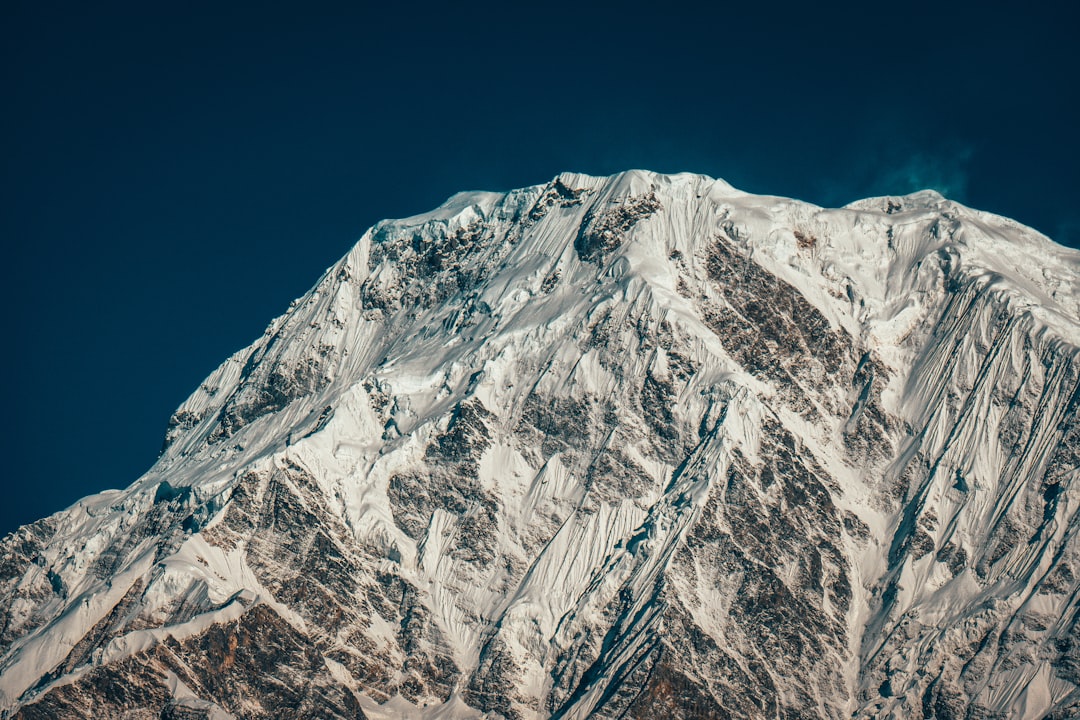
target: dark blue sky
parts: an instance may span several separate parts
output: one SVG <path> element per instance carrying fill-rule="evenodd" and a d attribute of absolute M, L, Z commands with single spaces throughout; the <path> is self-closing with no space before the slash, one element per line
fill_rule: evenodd
<path fill-rule="evenodd" d="M 984 5 L 865 3 L 841 5 L 772 3 L 729 9 L 721 3 L 471 3 L 372 9 L 368 3 L 221 8 L 218 3 L 6 3 L 0 15 L 3 82 L 2 269 L 8 319 L 2 355 L 4 413 L 1 534 L 103 488 L 127 486 L 154 462 L 169 414 L 217 364 L 255 338 L 375 221 L 428 210 L 459 189 L 505 189 L 543 182 L 564 169 L 605 175 L 632 167 L 711 174 L 744 189 L 829 204 L 931 186 L 972 206 L 1008 215 L 1071 245 L 1080 244 L 1077 23 L 1066 3 L 1013 5 L 1007 14 Z"/>

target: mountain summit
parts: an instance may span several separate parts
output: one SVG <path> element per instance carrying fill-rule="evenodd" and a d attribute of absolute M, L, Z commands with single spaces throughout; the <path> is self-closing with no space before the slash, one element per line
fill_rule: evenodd
<path fill-rule="evenodd" d="M 0 713 L 9 718 L 774 718 L 1065 718 L 1080 715 L 1080 520 L 1080 420 L 1080 256 L 1009 220 L 969 209 L 931 192 L 863 200 L 836 210 L 746 193 L 708 177 L 632 171 L 605 179 L 565 173 L 547 184 L 504 193 L 460 193 L 432 213 L 377 224 L 258 340 L 223 363 L 172 416 L 159 462 L 127 490 L 103 492 L 7 536 L 0 544 Z"/>

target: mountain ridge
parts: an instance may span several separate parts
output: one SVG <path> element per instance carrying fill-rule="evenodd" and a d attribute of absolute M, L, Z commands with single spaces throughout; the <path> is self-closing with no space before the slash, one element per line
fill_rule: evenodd
<path fill-rule="evenodd" d="M 628 172 L 606 179 L 565 172 L 543 185 L 502 193 L 462 193 L 430 213 L 377 224 L 257 341 L 228 359 L 176 410 L 156 466 L 127 490 L 100 494 L 4 538 L 0 703 L 6 717 L 65 716 L 93 707 L 185 717 L 390 716 L 394 712 L 517 717 L 634 717 L 666 712 L 688 717 L 956 716 L 982 711 L 1028 718 L 1079 707 L 1075 618 L 1075 502 L 1068 496 L 1078 463 L 1080 256 L 1011 221 L 968 209 L 931 192 L 862 200 L 836 210 L 740 191 L 704 176 Z"/>

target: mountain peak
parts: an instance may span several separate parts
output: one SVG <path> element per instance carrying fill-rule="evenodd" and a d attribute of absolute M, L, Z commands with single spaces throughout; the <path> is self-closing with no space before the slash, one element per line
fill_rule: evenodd
<path fill-rule="evenodd" d="M 1080 557 L 1071 489 L 1080 463 L 1078 255 L 1011 221 L 965 208 L 930 191 L 861 201 L 836 210 L 742 191 L 706 176 L 632 171 L 605 178 L 564 172 L 547 183 L 503 193 L 462 192 L 431 212 L 376 224 L 253 344 L 225 360 L 173 414 L 159 462 L 129 488 L 96 495 L 2 540 L 0 706 L 6 718 L 147 712 L 162 717 L 822 717 L 993 714 L 1033 717 L 1080 710 L 1072 598 L 1080 588 Z"/>

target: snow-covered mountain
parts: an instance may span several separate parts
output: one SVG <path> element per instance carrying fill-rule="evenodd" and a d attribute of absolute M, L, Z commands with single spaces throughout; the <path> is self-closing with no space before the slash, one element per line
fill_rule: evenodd
<path fill-rule="evenodd" d="M 512 192 L 458 194 L 432 213 L 376 225 L 259 339 L 223 363 L 173 415 L 159 462 L 127 490 L 101 493 L 6 537 L 0 545 L 0 705 L 4 717 L 245 718 L 716 718 L 1063 718 L 1080 716 L 1080 520 L 1080 361 L 1080 256 L 1007 219 L 968 209 L 930 191 L 825 209 L 784 198 L 749 195 L 711 178 L 632 171 L 605 179 L 565 173 L 548 184 Z"/>

